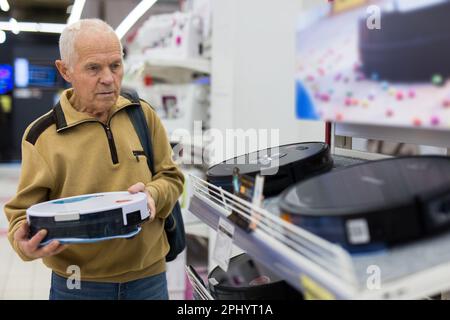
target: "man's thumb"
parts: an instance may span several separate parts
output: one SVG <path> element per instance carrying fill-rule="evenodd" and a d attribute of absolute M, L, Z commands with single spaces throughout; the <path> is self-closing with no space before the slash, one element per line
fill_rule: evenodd
<path fill-rule="evenodd" d="M 141 182 L 139 182 L 135 184 L 128 188 L 128 192 L 133 193 L 141 192 L 145 191 L 145 185 Z"/>

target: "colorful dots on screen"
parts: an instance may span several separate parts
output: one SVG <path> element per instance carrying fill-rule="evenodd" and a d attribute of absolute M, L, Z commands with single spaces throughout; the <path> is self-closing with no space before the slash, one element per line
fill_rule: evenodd
<path fill-rule="evenodd" d="M 417 127 L 421 126 L 422 125 L 422 121 L 418 118 L 414 118 L 413 121 L 413 125 Z"/>
<path fill-rule="evenodd" d="M 432 84 L 437 85 L 435 86 L 439 86 L 443 85 L 444 81 L 444 79 L 440 74 L 436 74 L 434 75 L 433 75 L 431 80 Z"/>
<path fill-rule="evenodd" d="M 440 121 L 439 117 L 435 116 L 433 116 L 430 121 L 431 125 L 436 126 L 438 126 L 439 125 L 441 121 Z"/>

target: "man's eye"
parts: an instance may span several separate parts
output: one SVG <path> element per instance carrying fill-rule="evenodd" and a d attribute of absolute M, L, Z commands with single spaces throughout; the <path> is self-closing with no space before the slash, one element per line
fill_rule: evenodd
<path fill-rule="evenodd" d="M 120 64 L 113 64 L 111 67 L 113 70 L 117 69 L 122 65 Z"/>
<path fill-rule="evenodd" d="M 89 66 L 88 69 L 90 71 L 97 71 L 98 69 L 98 67 L 96 66 Z"/>

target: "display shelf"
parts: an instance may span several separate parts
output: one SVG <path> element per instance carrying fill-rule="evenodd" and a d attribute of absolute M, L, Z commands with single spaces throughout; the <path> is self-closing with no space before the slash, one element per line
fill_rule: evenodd
<path fill-rule="evenodd" d="M 351 255 L 340 247 L 314 235 L 308 231 L 288 223 L 278 217 L 277 213 L 256 207 L 245 201 L 197 177 L 191 177 L 194 184 L 194 194 L 191 199 L 189 210 L 216 231 L 221 217 L 227 219 L 232 211 L 256 224 L 256 228 L 249 232 L 236 226 L 233 240 L 235 245 L 244 250 L 255 259 L 279 275 L 296 288 L 305 293 L 306 298 L 331 299 L 419 299 L 445 291 L 450 288 L 450 232 L 434 237 L 370 254 Z"/>
<path fill-rule="evenodd" d="M 198 222 L 185 223 L 185 232 L 188 234 L 197 236 L 205 238 L 209 238 L 209 226 L 204 223 L 200 221 Z"/>
<path fill-rule="evenodd" d="M 188 234 L 205 238 L 209 238 L 209 226 L 190 213 L 187 209 L 183 208 L 182 207 L 182 211 L 184 226 L 186 234 Z"/>
<path fill-rule="evenodd" d="M 208 60 L 199 58 L 179 59 L 152 59 L 150 58 L 145 60 L 146 64 L 150 67 L 154 67 L 155 68 L 159 67 L 170 68 L 177 68 L 186 69 L 201 73 L 208 74 L 211 72 L 211 62 Z"/>
<path fill-rule="evenodd" d="M 128 66 L 128 72 L 132 74 L 144 69 L 149 72 L 154 77 L 170 78 L 175 77 L 175 73 L 179 78 L 180 74 L 191 75 L 193 73 L 199 73 L 207 75 L 211 73 L 211 61 L 203 58 L 169 58 L 171 57 L 163 58 L 153 58 L 144 54 L 137 54 L 127 57 L 126 62 Z"/>

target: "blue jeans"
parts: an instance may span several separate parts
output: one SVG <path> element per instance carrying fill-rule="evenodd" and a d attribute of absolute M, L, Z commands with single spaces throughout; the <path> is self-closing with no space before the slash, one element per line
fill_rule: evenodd
<path fill-rule="evenodd" d="M 166 276 L 166 272 L 156 275 L 124 283 L 109 283 L 99 282 L 81 281 L 81 289 L 69 289 L 67 285 L 67 279 L 60 276 L 52 272 L 51 286 L 50 291 L 50 300 L 168 300 L 168 293 Z"/>

